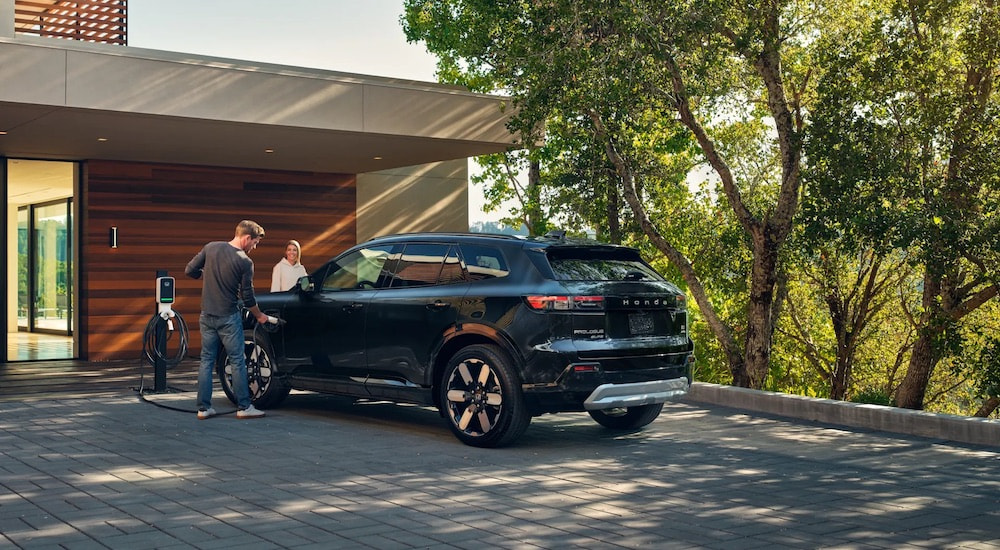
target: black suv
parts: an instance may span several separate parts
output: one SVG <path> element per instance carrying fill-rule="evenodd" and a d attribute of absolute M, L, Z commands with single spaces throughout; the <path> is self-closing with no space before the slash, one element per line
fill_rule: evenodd
<path fill-rule="evenodd" d="M 277 407 L 292 389 L 297 389 L 437 407 L 461 442 L 478 447 L 497 447 L 511 443 L 525 431 L 534 415 L 585 410 L 601 425 L 614 429 L 636 429 L 654 421 L 666 401 L 686 395 L 691 379 L 694 346 L 688 335 L 685 296 L 646 263 L 635 249 L 549 235 L 542 239 L 498 235 L 425 233 L 381 237 L 353 247 L 305 277 L 290 291 L 258 295 L 260 309 L 283 320 L 284 324 L 256 326 L 251 315 L 247 315 L 246 359 L 253 398 L 259 408 Z M 234 399 L 228 362 L 222 353 L 217 370 L 228 398 Z"/>

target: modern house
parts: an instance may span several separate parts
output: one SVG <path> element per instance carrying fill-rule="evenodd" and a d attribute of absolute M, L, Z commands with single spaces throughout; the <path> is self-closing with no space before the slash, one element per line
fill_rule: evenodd
<path fill-rule="evenodd" d="M 281 258 L 287 239 L 302 242 L 304 266 L 314 267 L 352 244 L 376 235 L 417 230 L 468 230 L 468 158 L 509 149 L 515 140 L 506 127 L 505 99 L 443 85 L 127 47 L 127 1 L 0 0 L 0 185 L 4 194 L 2 276 L 5 293 L 2 327 L 6 362 L 35 359 L 72 358 L 94 361 L 138 358 L 144 326 L 154 311 L 154 280 L 159 270 L 177 278 L 175 308 L 192 326 L 191 350 L 198 351 L 197 321 L 201 283 L 183 277 L 184 266 L 206 241 L 230 239 L 237 221 L 247 217 L 263 224 L 268 235 L 254 253 L 257 289 L 269 288 L 271 266 Z"/>

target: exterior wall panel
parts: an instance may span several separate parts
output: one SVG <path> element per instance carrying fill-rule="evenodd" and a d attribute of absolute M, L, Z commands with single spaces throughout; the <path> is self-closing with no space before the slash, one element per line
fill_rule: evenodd
<path fill-rule="evenodd" d="M 232 239 L 235 226 L 241 219 L 254 219 L 266 229 L 266 236 L 251 256 L 255 263 L 255 290 L 259 293 L 269 291 L 271 267 L 282 257 L 286 240 L 297 239 L 303 246 L 303 264 L 311 270 L 330 257 L 356 243 L 356 179 L 354 175 L 286 172 L 102 161 L 86 162 L 80 202 L 81 249 L 79 290 L 80 358 L 96 361 L 139 358 L 144 327 L 156 308 L 153 297 L 156 271 L 165 270 L 177 280 L 175 310 L 182 314 L 191 332 L 189 356 L 196 357 L 200 350 L 199 321 L 201 281 L 186 278 L 183 268 L 207 241 Z M 118 249 L 109 247 L 109 228 L 118 227 Z"/>
<path fill-rule="evenodd" d="M 466 232 L 469 228 L 468 207 L 468 160 L 456 160 L 357 175 L 357 241 L 361 242 L 377 236 L 397 233 L 423 231 Z"/>
<path fill-rule="evenodd" d="M 362 130 L 362 86 L 357 83 L 196 65 L 166 61 L 98 55 L 82 52 L 69 52 L 66 104 L 71 107 L 197 118 L 298 127 L 358 131 Z"/>
<path fill-rule="evenodd" d="M 42 105 L 64 105 L 66 100 L 66 78 L 67 52 L 54 49 L 44 49 L 15 45 L 10 45 L 0 48 L 0 92 L 0 101 L 21 102 Z M 5 125 L 10 123 L 4 120 Z"/>
<path fill-rule="evenodd" d="M 364 131 L 376 133 L 414 135 L 444 139 L 486 142 L 510 142 L 511 135 L 505 124 L 506 120 L 505 109 L 506 100 L 441 91 L 433 94 L 423 91 L 399 89 L 383 86 L 367 85 L 365 89 L 364 103 L 365 108 Z"/>

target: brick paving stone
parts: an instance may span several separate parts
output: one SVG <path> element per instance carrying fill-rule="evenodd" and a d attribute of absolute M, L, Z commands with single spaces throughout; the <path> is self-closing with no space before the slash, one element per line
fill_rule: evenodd
<path fill-rule="evenodd" d="M 336 548 L 644 548 L 895 548 L 1000 548 L 1000 449 L 830 426 L 685 403 L 671 404 L 648 429 L 628 435 L 604 431 L 583 413 L 537 417 L 517 446 L 495 450 L 468 448 L 454 439 L 434 410 L 385 404 L 356 405 L 345 399 L 293 393 L 284 407 L 255 422 L 239 422 L 230 415 L 202 422 L 187 414 L 148 405 L 127 392 L 118 395 L 29 401 L 0 400 L 0 545 L 15 548 Z"/>

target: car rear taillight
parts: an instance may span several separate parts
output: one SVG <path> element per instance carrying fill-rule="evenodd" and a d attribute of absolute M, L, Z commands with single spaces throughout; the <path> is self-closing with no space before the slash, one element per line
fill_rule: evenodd
<path fill-rule="evenodd" d="M 525 296 L 525 300 L 532 309 L 537 310 L 552 310 L 565 311 L 570 310 L 599 311 L 604 309 L 604 296 Z"/>
<path fill-rule="evenodd" d="M 600 363 L 574 363 L 569 366 L 569 371 L 573 373 L 596 373 L 601 371 L 601 367 Z"/>

